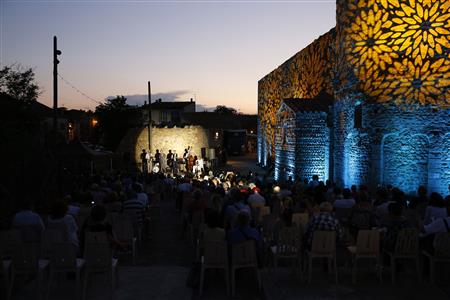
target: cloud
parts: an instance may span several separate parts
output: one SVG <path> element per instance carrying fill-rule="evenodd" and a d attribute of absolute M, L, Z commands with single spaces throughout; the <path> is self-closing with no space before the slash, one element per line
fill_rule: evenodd
<path fill-rule="evenodd" d="M 152 101 L 155 101 L 157 99 L 161 99 L 165 102 L 183 101 L 187 101 L 190 99 L 190 95 L 192 95 L 192 91 L 186 90 L 180 90 L 176 91 L 164 92 L 152 94 Z M 135 94 L 133 95 L 124 95 L 125 98 L 127 98 L 127 103 L 130 105 L 142 105 L 146 101 L 148 101 L 148 94 Z M 108 96 L 107 99 L 112 99 L 117 96 Z"/>

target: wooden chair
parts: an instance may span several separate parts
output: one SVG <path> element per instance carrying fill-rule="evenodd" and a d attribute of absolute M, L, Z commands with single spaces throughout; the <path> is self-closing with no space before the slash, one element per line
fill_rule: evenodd
<path fill-rule="evenodd" d="M 252 219 L 256 221 L 256 222 L 260 222 L 261 218 L 259 216 L 259 209 L 262 207 L 264 207 L 264 204 L 260 203 L 254 203 L 250 205 L 251 209 L 251 215 Z"/>
<path fill-rule="evenodd" d="M 412 228 L 402 229 L 398 234 L 396 240 L 395 247 L 394 251 L 384 251 L 390 257 L 391 267 L 391 276 L 392 282 L 394 285 L 396 278 L 396 261 L 399 259 L 408 260 L 412 260 L 415 262 L 418 276 L 418 281 L 421 282 L 421 272 L 419 252 L 419 245 L 418 234 L 417 230 Z"/>
<path fill-rule="evenodd" d="M 433 285 L 435 282 L 435 269 L 436 263 L 450 263 L 450 233 L 440 233 L 436 234 L 435 238 L 433 243 L 435 252 L 432 254 L 424 250 L 423 253 L 429 260 L 430 264 L 429 268 L 430 276 L 430 280 Z"/>
<path fill-rule="evenodd" d="M 276 241 L 276 245 L 272 246 L 271 249 L 274 265 L 277 269 L 279 259 L 289 259 L 294 261 L 293 267 L 299 266 L 301 271 L 301 240 L 300 229 L 296 227 L 283 227 L 279 233 L 278 240 Z"/>
<path fill-rule="evenodd" d="M 37 291 L 39 300 L 42 296 L 42 285 L 45 273 L 47 270 L 49 265 L 49 261 L 45 259 L 39 259 L 39 245 L 32 246 L 28 243 L 26 247 L 24 247 L 25 244 L 17 245 L 17 246 L 12 255 L 10 283 L 7 300 L 11 298 L 15 277 L 22 274 L 31 275 L 37 275 Z"/>
<path fill-rule="evenodd" d="M 110 277 L 111 281 L 111 286 L 110 295 L 112 300 L 117 278 L 117 268 L 118 260 L 112 257 L 112 252 L 111 247 L 109 243 L 101 242 L 97 242 L 95 243 L 86 243 L 85 264 L 85 274 L 83 292 L 83 299 L 87 298 L 86 297 L 88 280 L 90 274 L 95 273 L 106 273 Z"/>
<path fill-rule="evenodd" d="M 377 230 L 359 230 L 357 237 L 356 245 L 347 247 L 352 256 L 352 280 L 353 284 L 356 284 L 357 270 L 357 264 L 358 260 L 363 258 L 374 259 L 377 264 L 376 268 L 381 282 L 382 282 L 382 273 L 380 257 L 380 232 Z"/>
<path fill-rule="evenodd" d="M 50 294 L 52 281 L 55 274 L 60 273 L 74 272 L 76 275 L 76 293 L 80 293 L 80 288 L 81 272 L 85 264 L 85 260 L 80 258 L 76 258 L 76 252 L 74 248 L 73 244 L 67 242 L 63 243 L 53 243 L 52 248 L 49 267 L 49 276 L 47 298 L 48 298 Z"/>
<path fill-rule="evenodd" d="M 308 283 L 311 283 L 312 275 L 312 263 L 314 258 L 326 258 L 328 261 L 328 270 L 330 273 L 333 265 L 335 275 L 335 279 L 336 285 L 338 282 L 338 277 L 336 257 L 336 231 L 314 231 L 313 236 L 311 250 L 307 252 L 308 260 L 308 273 L 309 271 L 308 279 Z"/>
<path fill-rule="evenodd" d="M 206 269 L 223 269 L 225 273 L 225 278 L 227 290 L 227 294 L 229 294 L 230 283 L 229 276 L 229 270 L 228 255 L 227 246 L 226 242 L 215 242 L 206 242 L 204 245 L 204 253 L 201 259 L 200 287 L 199 292 L 200 296 L 202 295 L 204 280 L 204 274 Z"/>
<path fill-rule="evenodd" d="M 252 268 L 255 270 L 258 282 L 258 289 L 261 290 L 261 278 L 258 266 L 255 246 L 255 242 L 253 240 L 249 240 L 242 243 L 232 245 L 232 252 L 231 273 L 231 277 L 232 295 L 235 296 L 236 284 L 235 276 L 235 272 L 239 269 L 246 268 Z"/>
<path fill-rule="evenodd" d="M 113 231 L 118 241 L 123 244 L 131 247 L 132 253 L 132 264 L 135 265 L 137 256 L 137 239 L 134 235 L 134 231 L 133 226 L 131 222 L 128 218 L 124 217 L 117 217 L 113 225 Z"/>
<path fill-rule="evenodd" d="M 260 223 L 264 217 L 271 214 L 271 211 L 269 206 L 263 206 L 258 208 L 257 207 L 258 214 L 257 212 L 258 216 L 257 222 Z"/>

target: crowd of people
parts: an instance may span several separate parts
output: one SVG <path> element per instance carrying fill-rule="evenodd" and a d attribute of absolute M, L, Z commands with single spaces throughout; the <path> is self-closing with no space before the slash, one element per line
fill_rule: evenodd
<path fill-rule="evenodd" d="M 44 230 L 62 224 L 65 229 L 67 241 L 71 243 L 79 257 L 83 255 L 84 236 L 88 232 L 105 232 L 113 249 L 127 249 L 116 237 L 110 215 L 125 215 L 131 219 L 136 236 L 148 220 L 148 210 L 159 201 L 173 201 L 177 211 L 183 215 L 184 229 L 192 222 L 195 215 L 201 215 L 206 228 L 197 234 L 204 241 L 224 241 L 231 245 L 254 239 L 258 258 L 266 245 L 262 224 L 255 215 L 255 207 L 270 207 L 270 217 L 277 228 L 295 226 L 292 221 L 293 213 L 306 213 L 310 218 L 302 232 L 302 247 L 306 250 L 310 249 L 314 232 L 318 230 L 335 231 L 338 245 L 345 245 L 355 240 L 359 230 L 378 228 L 382 233 L 382 250 L 394 250 L 397 234 L 404 228 L 416 228 L 420 235 L 422 248 L 432 252 L 434 235 L 443 232 L 450 232 L 450 185 L 448 195 L 443 196 L 435 192 L 429 193 L 425 187 L 419 187 L 416 195 L 407 195 L 399 189 L 391 186 L 379 187 L 371 193 L 365 185 L 342 188 L 335 185 L 330 181 L 321 182 L 316 175 L 310 180 L 277 183 L 255 173 L 242 174 L 230 172 L 210 173 L 200 173 L 195 175 L 188 172 L 179 175 L 159 173 L 148 173 L 145 179 L 125 174 L 119 174 L 80 178 L 64 197 L 50 202 L 47 208 L 39 214 L 33 210 L 33 202 L 28 199 L 23 199 L 21 209 L 12 217 L 11 228 L 27 229 L 23 238 L 27 242 L 36 242 Z"/>

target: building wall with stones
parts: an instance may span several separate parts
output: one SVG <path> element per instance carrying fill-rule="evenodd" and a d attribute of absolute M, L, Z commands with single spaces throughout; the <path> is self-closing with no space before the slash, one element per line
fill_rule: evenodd
<path fill-rule="evenodd" d="M 200 126 L 186 126 L 182 127 L 161 127 L 151 127 L 151 147 L 150 151 L 153 155 L 157 148 L 167 154 L 169 149 L 177 153 L 178 157 L 182 157 L 184 151 L 189 145 L 193 150 L 194 155 L 201 156 L 201 148 L 209 149 L 212 144 L 211 141 L 212 140 L 210 131 Z M 146 127 L 130 130 L 127 135 L 122 141 L 117 152 L 120 154 L 126 152 L 130 153 L 131 158 L 136 164 L 140 164 L 140 154 L 143 148 L 148 152 L 149 150 L 149 141 L 148 128 Z"/>
<path fill-rule="evenodd" d="M 282 157 L 290 155 L 278 145 L 280 138 L 272 139 L 272 129 L 282 126 L 274 116 L 285 98 L 313 98 L 317 95 L 300 92 L 296 95 L 291 94 L 293 90 L 303 91 L 318 90 L 305 74 L 311 73 L 305 64 L 298 64 L 297 68 L 291 68 L 294 57 L 310 57 L 312 48 L 323 40 L 328 41 L 316 49 L 318 55 L 314 57 L 320 60 L 326 71 L 320 72 L 325 89 L 330 88 L 334 97 L 332 125 L 329 142 L 330 152 L 330 178 L 344 186 L 364 184 L 374 187 L 378 184 L 393 184 L 408 193 L 415 191 L 419 185 L 427 186 L 428 190 L 448 194 L 450 179 L 450 2 L 446 0 L 429 1 L 425 0 L 337 0 L 336 28 L 324 35 L 259 81 L 258 88 L 259 139 L 258 160 L 264 165 L 272 148 L 277 149 L 275 156 L 276 175 L 283 179 L 283 169 L 298 175 L 303 172 L 296 165 L 293 170 L 286 165 L 291 163 Z M 299 137 L 307 131 L 300 123 L 294 131 L 297 143 L 301 144 Z M 292 84 L 292 79 L 300 81 Z"/>

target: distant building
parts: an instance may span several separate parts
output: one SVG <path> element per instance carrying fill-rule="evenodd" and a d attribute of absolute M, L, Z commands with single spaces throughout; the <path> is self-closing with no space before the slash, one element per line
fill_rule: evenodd
<path fill-rule="evenodd" d="M 195 102 L 191 97 L 190 101 L 164 102 L 160 99 L 156 100 L 155 102 L 151 103 L 151 116 L 152 124 L 157 125 L 179 125 L 181 122 L 183 114 L 188 113 L 195 113 Z M 145 104 L 142 108 L 143 119 L 148 123 L 148 104 Z"/>

